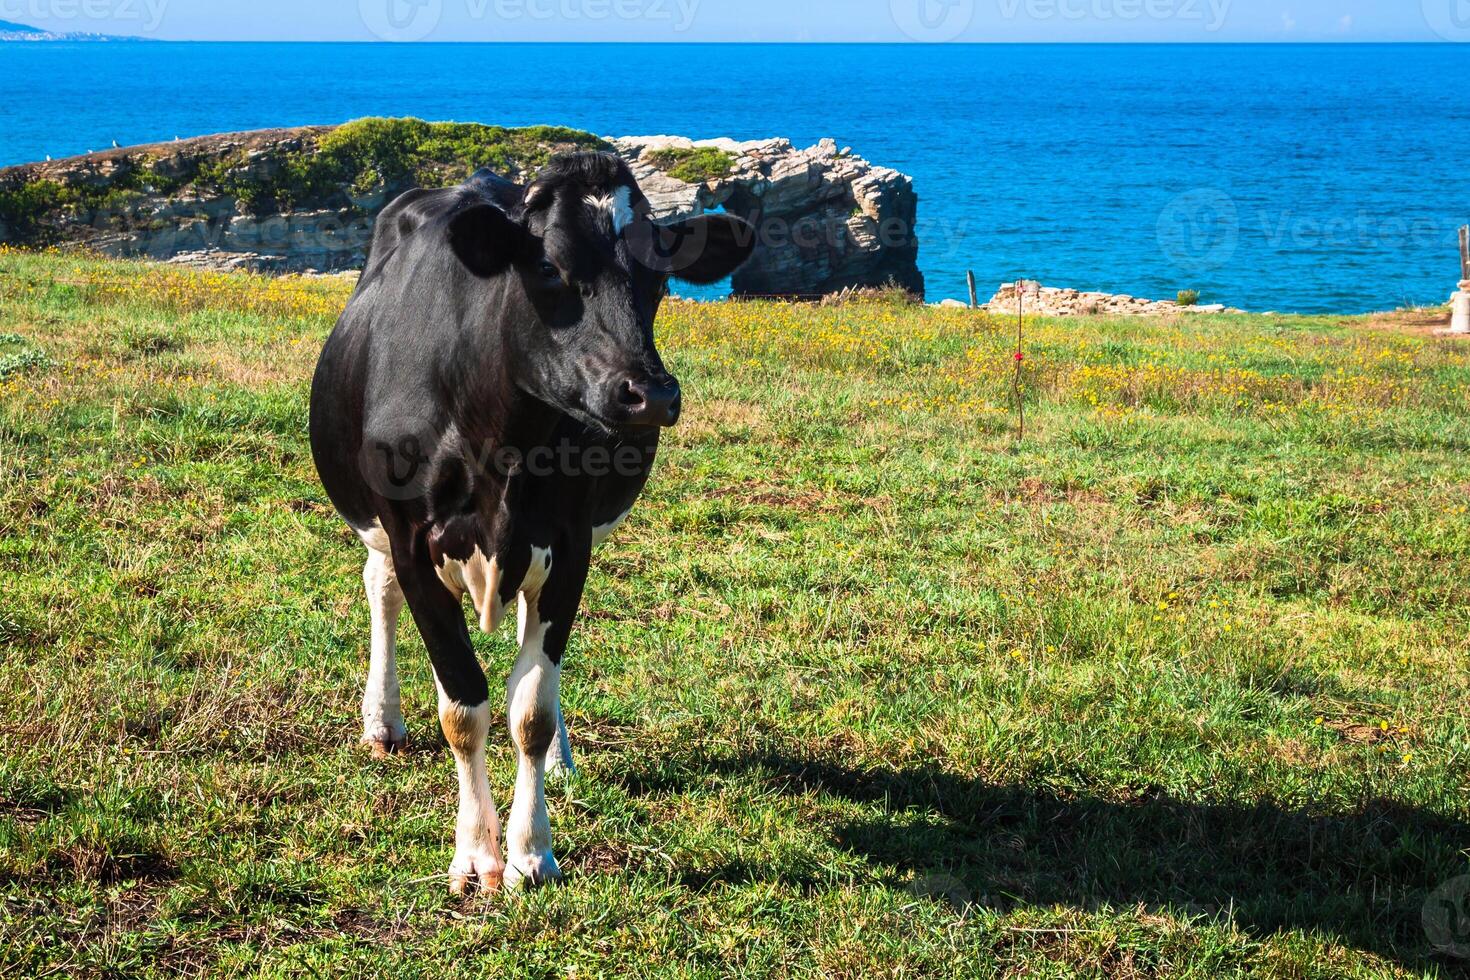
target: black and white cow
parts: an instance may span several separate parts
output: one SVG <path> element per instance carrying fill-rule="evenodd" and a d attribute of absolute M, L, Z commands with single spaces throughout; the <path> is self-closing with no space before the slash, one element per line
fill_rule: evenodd
<path fill-rule="evenodd" d="M 594 549 L 626 516 L 648 480 L 661 428 L 673 425 L 680 415 L 680 389 L 656 350 L 652 326 L 669 278 L 709 284 L 730 275 L 752 252 L 751 226 L 723 213 L 658 225 L 626 164 L 612 154 L 585 153 L 555 158 L 524 188 L 483 171 L 457 188 L 409 191 L 381 212 L 363 277 L 321 355 L 312 386 L 310 436 L 317 469 L 330 499 L 369 549 L 364 578 L 371 610 L 371 663 L 363 703 L 364 740 L 378 752 L 394 752 L 406 741 L 395 664 L 395 625 L 405 600 L 427 648 L 439 691 L 438 715 L 458 769 L 459 803 L 450 885 L 453 891 L 546 882 L 561 875 L 552 851 L 544 787 L 546 771 L 571 768 L 570 749 L 558 699 L 561 664 Z M 469 595 L 481 630 L 494 630 L 518 598 L 520 651 L 508 681 L 508 723 L 520 760 L 502 858 L 499 816 L 488 783 L 485 750 L 491 715 L 488 684 L 472 647 L 461 602 Z"/>

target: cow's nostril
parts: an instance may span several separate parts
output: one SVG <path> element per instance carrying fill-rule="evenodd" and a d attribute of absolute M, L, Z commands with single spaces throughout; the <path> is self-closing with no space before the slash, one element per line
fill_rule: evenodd
<path fill-rule="evenodd" d="M 647 400 L 646 392 L 643 387 L 631 380 L 625 380 L 619 387 L 618 396 L 620 404 L 631 407 L 644 405 Z"/>
<path fill-rule="evenodd" d="M 677 382 L 671 377 L 666 376 L 662 378 L 641 380 L 628 379 L 619 383 L 616 390 L 617 407 L 623 414 L 623 421 L 628 424 L 643 426 L 669 426 L 677 421 L 680 411 L 681 393 Z"/>

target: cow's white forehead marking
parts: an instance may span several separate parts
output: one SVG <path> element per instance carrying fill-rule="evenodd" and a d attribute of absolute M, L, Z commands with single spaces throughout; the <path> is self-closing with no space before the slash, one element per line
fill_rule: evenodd
<path fill-rule="evenodd" d="M 631 200 L 631 189 L 625 186 L 615 188 L 611 194 L 599 195 L 588 195 L 584 200 L 594 211 L 606 216 L 615 235 L 620 235 L 635 220 Z"/>

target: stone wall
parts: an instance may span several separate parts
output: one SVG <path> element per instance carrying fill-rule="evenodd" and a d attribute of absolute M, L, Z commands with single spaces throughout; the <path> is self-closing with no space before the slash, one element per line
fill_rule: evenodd
<path fill-rule="evenodd" d="M 115 256 L 152 258 L 209 267 L 270 272 L 334 272 L 361 267 L 377 213 L 393 198 L 415 184 L 447 185 L 463 179 L 475 166 L 456 158 L 423 164 L 412 177 L 377 177 L 372 162 L 360 162 L 357 177 L 324 187 L 312 184 L 283 203 L 272 196 L 336 127 L 306 127 L 195 138 L 0 169 L 0 242 L 35 245 L 78 244 Z M 829 140 L 803 150 L 782 139 L 738 143 L 727 139 L 697 142 L 671 136 L 603 139 L 582 134 L 508 130 L 506 139 L 517 149 L 496 168 L 511 179 L 525 181 L 549 153 L 595 145 L 615 150 L 628 161 L 661 218 L 723 209 L 753 221 L 759 234 L 755 256 L 733 279 L 736 294 L 806 296 L 895 282 L 922 297 L 923 280 L 917 268 L 916 197 L 909 177 L 871 164 Z M 711 173 L 687 173 L 678 163 L 698 150 L 716 164 Z"/>

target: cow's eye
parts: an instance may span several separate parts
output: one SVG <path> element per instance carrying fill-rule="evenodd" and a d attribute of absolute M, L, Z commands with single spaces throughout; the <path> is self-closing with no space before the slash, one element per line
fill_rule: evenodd
<path fill-rule="evenodd" d="M 540 264 L 540 273 L 546 281 L 561 280 L 561 275 L 560 270 L 552 262 L 543 260 Z"/>

